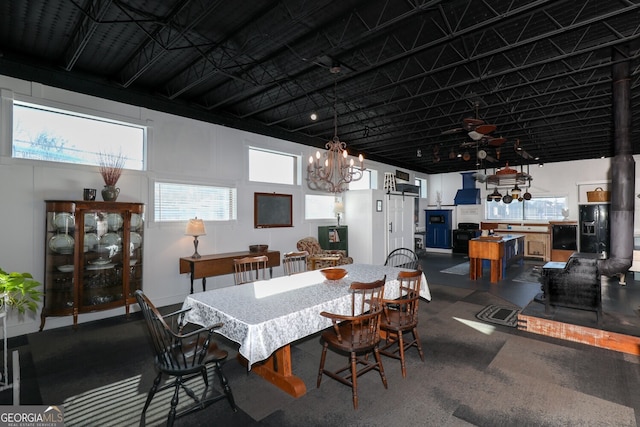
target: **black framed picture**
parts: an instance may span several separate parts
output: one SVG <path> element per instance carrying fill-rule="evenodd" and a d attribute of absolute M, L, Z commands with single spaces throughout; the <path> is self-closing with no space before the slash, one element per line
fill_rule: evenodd
<path fill-rule="evenodd" d="M 266 193 L 254 193 L 254 228 L 292 227 L 292 195 L 288 194 Z"/>

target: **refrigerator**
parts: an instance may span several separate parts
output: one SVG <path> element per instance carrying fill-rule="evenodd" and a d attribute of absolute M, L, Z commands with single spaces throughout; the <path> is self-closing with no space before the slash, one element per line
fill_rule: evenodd
<path fill-rule="evenodd" d="M 610 250 L 610 234 L 609 221 L 610 203 L 591 203 L 579 205 L 579 251 L 582 252 L 599 254 L 599 259 L 604 259 L 608 258 Z"/>

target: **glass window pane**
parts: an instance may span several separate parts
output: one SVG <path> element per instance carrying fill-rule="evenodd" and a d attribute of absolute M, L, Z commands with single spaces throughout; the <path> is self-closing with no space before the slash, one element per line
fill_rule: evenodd
<path fill-rule="evenodd" d="M 546 220 L 563 219 L 562 210 L 567 207 L 566 197 L 535 197 L 528 201 L 525 201 L 524 214 L 524 220 Z"/>
<path fill-rule="evenodd" d="M 331 219 L 335 218 L 334 208 L 335 204 L 335 196 L 313 195 L 306 194 L 305 197 L 305 219 Z"/>
<path fill-rule="evenodd" d="M 365 170 L 364 169 L 362 178 L 360 180 L 351 182 L 348 187 L 351 190 L 369 189 L 372 188 L 371 185 L 371 171 L 369 170 Z"/>
<path fill-rule="evenodd" d="M 197 217 L 207 221 L 227 221 L 237 219 L 237 192 L 235 188 L 160 182 L 155 182 L 154 221 L 159 222 L 182 221 L 192 218 Z"/>
<path fill-rule="evenodd" d="M 249 181 L 266 182 L 280 184 L 287 184 L 291 185 L 295 184 L 295 166 L 297 158 L 293 155 L 264 150 L 253 148 L 249 148 Z"/>
<path fill-rule="evenodd" d="M 145 170 L 144 152 L 146 133 L 145 127 L 51 108 L 15 101 L 13 109 L 13 130 L 12 157 L 28 159 L 99 166 L 100 162 L 100 153 L 113 154 L 121 154 L 125 159 L 124 169 Z"/>

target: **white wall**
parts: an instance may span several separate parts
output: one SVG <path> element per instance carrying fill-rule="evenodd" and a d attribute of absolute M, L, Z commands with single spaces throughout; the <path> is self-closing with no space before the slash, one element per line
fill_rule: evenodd
<path fill-rule="evenodd" d="M 118 184 L 121 190 L 118 200 L 146 203 L 146 218 L 150 218 L 154 180 L 177 180 L 187 183 L 232 185 L 238 188 L 238 221 L 220 223 L 206 222 L 207 235 L 199 238 L 199 252 L 203 254 L 247 250 L 250 244 L 265 243 L 282 253 L 295 249 L 297 241 L 306 236 L 317 236 L 317 225 L 333 225 L 335 220 L 305 221 L 303 203 L 306 186 L 269 185 L 249 182 L 247 170 L 247 147 L 251 145 L 303 155 L 303 162 L 314 149 L 305 146 L 212 124 L 84 95 L 0 75 L 0 196 L 3 208 L 0 212 L 0 267 L 8 271 L 31 272 L 39 282 L 44 276 L 45 199 L 81 200 L 83 188 L 102 188 L 103 184 L 98 168 L 11 159 L 11 103 L 13 98 L 53 104 L 61 108 L 80 109 L 84 112 L 124 120 L 131 120 L 149 126 L 148 172 L 125 171 Z M 147 221 L 145 228 L 143 285 L 145 292 L 159 306 L 182 302 L 190 289 L 188 274 L 179 275 L 179 258 L 193 254 L 193 237 L 184 236 L 185 223 L 157 224 Z M 293 228 L 253 229 L 253 192 L 275 192 L 293 194 Z M 11 313 L 8 336 L 14 336 L 36 331 L 39 326 L 39 318 Z M 124 308 L 109 311 L 84 314 L 79 317 L 79 323 L 124 313 Z M 46 321 L 46 329 L 73 324 L 71 317 L 49 317 Z M 233 282 L 231 276 L 208 278 L 207 289 L 229 285 Z M 366 160 L 367 167 L 377 170 L 380 178 L 387 172 L 395 172 L 396 168 Z M 202 289 L 199 279 L 193 287 L 198 291 Z M 282 268 L 276 268 L 273 275 L 282 275 Z M 349 218 L 345 215 L 344 224 L 349 225 Z M 359 244 L 350 238 L 350 246 Z M 408 171 L 413 182 L 415 173 Z"/>

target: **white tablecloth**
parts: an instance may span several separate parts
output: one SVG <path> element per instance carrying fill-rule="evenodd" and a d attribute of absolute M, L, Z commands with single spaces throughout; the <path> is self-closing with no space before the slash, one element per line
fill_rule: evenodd
<path fill-rule="evenodd" d="M 249 365 L 267 358 L 278 348 L 331 326 L 331 320 L 319 315 L 323 310 L 334 313 L 349 314 L 351 307 L 349 287 L 353 281 L 368 282 L 378 280 L 386 275 L 385 298 L 393 299 L 399 296 L 396 277 L 401 268 L 358 264 L 340 266 L 349 272 L 343 279 L 336 281 L 326 281 L 318 270 L 251 283 L 227 287 L 189 295 L 182 306 L 191 308 L 187 315 L 187 321 L 205 326 L 220 322 L 224 324 L 217 332 L 240 345 L 239 353 L 249 361 Z M 426 278 L 423 273 L 420 296 L 428 300 L 431 298 Z"/>

